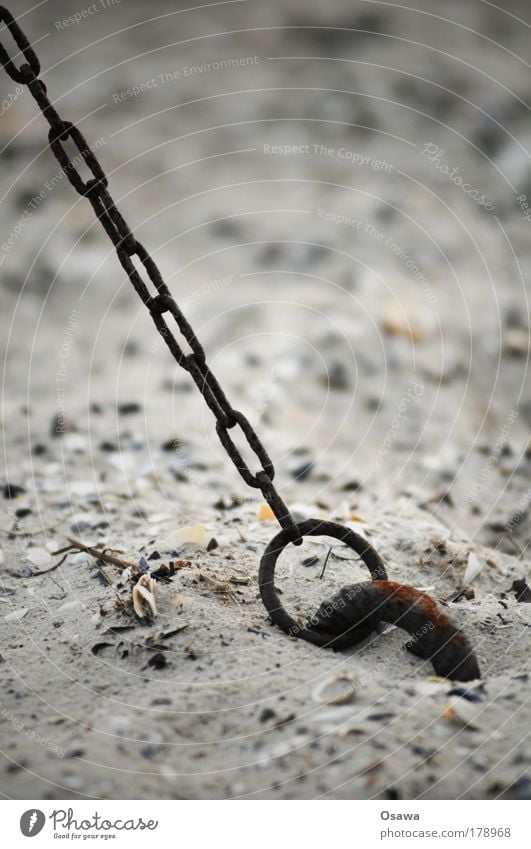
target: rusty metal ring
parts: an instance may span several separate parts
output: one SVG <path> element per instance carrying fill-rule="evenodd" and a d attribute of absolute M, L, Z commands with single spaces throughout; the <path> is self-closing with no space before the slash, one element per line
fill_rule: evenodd
<path fill-rule="evenodd" d="M 335 649 L 352 644 L 352 632 L 343 641 L 335 635 L 328 635 L 315 632 L 298 624 L 294 618 L 284 609 L 274 582 L 276 563 L 283 550 L 292 540 L 292 535 L 289 529 L 283 529 L 269 543 L 261 559 L 259 571 L 259 587 L 262 600 L 270 616 L 271 620 L 290 636 L 297 637 L 321 647 L 328 647 L 333 643 Z M 333 522 L 314 519 L 310 519 L 295 525 L 302 536 L 329 536 L 341 541 L 358 554 L 368 568 L 373 580 L 387 581 L 386 569 L 379 555 L 366 539 L 349 528 Z M 373 622 L 368 620 L 359 625 L 358 636 L 360 640 L 369 635 L 373 628 Z"/>

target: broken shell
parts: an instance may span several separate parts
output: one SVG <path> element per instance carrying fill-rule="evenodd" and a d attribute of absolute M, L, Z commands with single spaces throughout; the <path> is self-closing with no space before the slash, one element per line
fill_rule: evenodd
<path fill-rule="evenodd" d="M 484 705 L 456 696 L 457 697 L 451 697 L 442 715 L 446 720 L 462 726 L 467 726 L 471 728 L 478 728 L 476 720 L 484 709 Z"/>
<path fill-rule="evenodd" d="M 382 319 L 382 326 L 385 332 L 392 336 L 401 336 L 413 342 L 420 342 L 426 337 L 425 329 L 420 325 L 419 317 L 414 314 L 408 315 L 401 305 L 393 302 L 388 302 L 384 309 L 384 313 Z"/>
<path fill-rule="evenodd" d="M 349 703 L 353 701 L 355 697 L 357 686 L 355 681 L 346 674 L 338 674 L 327 679 L 316 686 L 312 694 L 312 698 L 316 703 L 324 705 L 340 705 Z"/>
<path fill-rule="evenodd" d="M 52 563 L 52 556 L 46 549 L 40 548 L 30 548 L 26 554 L 26 559 L 35 566 L 41 568 L 48 566 Z"/>
<path fill-rule="evenodd" d="M 20 621 L 24 617 L 25 617 L 28 612 L 28 608 L 21 608 L 10 613 L 4 616 L 4 620 L 7 622 L 16 622 Z"/>
<path fill-rule="evenodd" d="M 463 586 L 468 586 L 475 580 L 482 570 L 486 562 L 481 562 L 477 556 L 473 552 L 469 552 L 468 561 L 463 578 Z"/>
<path fill-rule="evenodd" d="M 151 617 L 157 614 L 154 593 L 156 582 L 150 575 L 143 574 L 133 589 L 133 604 L 134 610 L 139 618 Z"/>
<path fill-rule="evenodd" d="M 194 524 L 196 525 L 184 526 L 171 535 L 171 542 L 177 545 L 189 543 L 201 546 L 206 546 L 206 528 L 201 524 Z"/>
<path fill-rule="evenodd" d="M 257 517 L 259 521 L 275 521 L 275 516 L 271 508 L 268 504 L 260 504 L 257 513 Z"/>

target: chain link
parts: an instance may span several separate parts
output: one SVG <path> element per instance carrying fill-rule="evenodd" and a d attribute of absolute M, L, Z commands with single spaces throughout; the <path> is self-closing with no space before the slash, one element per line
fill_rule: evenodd
<path fill-rule="evenodd" d="M 61 119 L 48 97 L 45 84 L 39 79 L 40 63 L 27 38 L 10 12 L 0 5 L 0 21 L 5 24 L 26 62 L 18 68 L 0 41 L 0 61 L 8 75 L 14 80 L 27 86 L 50 126 L 48 139 L 51 149 L 67 177 L 78 193 L 89 200 L 99 221 L 115 247 L 120 262 L 136 291 L 149 311 L 157 329 L 179 366 L 188 371 L 216 419 L 216 432 L 229 457 L 245 482 L 251 487 L 260 489 L 282 528 L 287 531 L 292 543 L 301 544 L 302 537 L 298 526 L 273 484 L 274 466 L 269 455 L 248 419 L 239 411 L 232 407 L 223 390 L 208 366 L 204 349 L 164 281 L 158 267 L 144 246 L 138 242 L 109 194 L 107 177 L 81 131 L 72 123 Z M 261 469 L 253 475 L 229 432 L 238 426 L 249 447 L 260 463 Z M 93 177 L 85 183 L 62 144 L 68 140 L 72 141 Z M 183 337 L 191 349 L 191 353 L 185 353 L 164 318 L 164 313 L 170 313 Z M 141 272 L 136 268 L 132 257 L 137 257 L 142 267 Z M 150 294 L 149 282 L 155 286 L 156 294 Z M 150 281 L 143 280 L 142 269 Z"/>

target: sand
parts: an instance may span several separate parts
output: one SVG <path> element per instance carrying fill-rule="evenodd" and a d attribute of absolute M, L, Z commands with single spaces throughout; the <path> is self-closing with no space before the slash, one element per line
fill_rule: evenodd
<path fill-rule="evenodd" d="M 507 14 L 477 0 L 462 4 L 424 2 L 420 12 L 363 2 L 250 2 L 184 12 L 172 2 L 114 4 L 73 23 L 71 3 L 43 4 L 22 20 L 37 45 L 49 90 L 62 115 L 79 123 L 110 177 L 110 190 L 139 239 L 149 248 L 205 347 L 210 365 L 235 406 L 249 417 L 274 459 L 279 489 L 296 516 L 336 520 L 363 533 L 383 557 L 390 577 L 448 600 L 474 569 L 470 595 L 444 608 L 474 645 L 483 675 L 465 694 L 403 648 L 408 635 L 391 626 L 356 648 L 336 654 L 290 638 L 270 623 L 257 591 L 258 561 L 278 526 L 258 518 L 263 499 L 243 483 L 216 438 L 213 419 L 188 377 L 173 364 L 85 201 L 76 196 L 46 146 L 46 127 L 31 98 L 2 75 L 2 98 L 14 95 L 0 117 L 2 156 L 1 322 L 4 345 L 0 557 L 1 791 L 7 798 L 529 799 L 531 792 L 528 683 L 531 605 L 517 601 L 511 583 L 529 576 L 529 339 L 526 277 L 531 259 L 524 195 L 529 192 L 528 11 L 524 3 L 507 3 Z M 368 579 L 364 566 L 337 544 L 320 579 L 325 546 L 312 538 L 284 553 L 276 578 L 286 607 L 302 620 L 343 584 Z M 170 561 L 183 561 L 171 580 L 155 585 L 157 615 L 149 623 L 133 615 L 131 574 L 77 552 L 54 569 L 69 538 L 119 551 L 117 556 L 153 570 Z M 183 543 L 178 529 L 199 524 L 202 544 Z M 66 432 L 54 433 L 58 414 Z"/>

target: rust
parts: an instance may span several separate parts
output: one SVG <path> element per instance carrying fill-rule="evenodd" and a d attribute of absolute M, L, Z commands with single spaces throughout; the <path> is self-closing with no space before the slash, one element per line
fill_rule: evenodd
<path fill-rule="evenodd" d="M 394 582 L 378 580 L 344 587 L 332 598 L 322 603 L 308 623 L 309 629 L 327 637 L 331 648 L 341 648 L 358 643 L 360 639 L 360 626 L 371 627 L 371 631 L 379 621 L 396 625 L 409 633 L 411 639 L 405 644 L 408 650 L 424 660 L 430 660 L 437 675 L 455 680 L 467 681 L 481 678 L 479 665 L 467 638 L 453 623 L 432 598 L 410 586 Z"/>
<path fill-rule="evenodd" d="M 431 660 L 436 673 L 442 677 L 465 681 L 480 678 L 479 665 L 465 636 L 429 595 L 404 584 L 388 581 L 384 565 L 370 544 L 362 537 L 350 529 L 331 522 L 309 520 L 298 525 L 302 536 L 326 535 L 336 538 L 357 552 L 369 570 L 373 580 L 344 587 L 330 599 L 324 601 L 305 625 L 301 626 L 284 608 L 274 581 L 276 564 L 280 555 L 289 542 L 289 536 L 284 530 L 277 534 L 267 547 L 260 564 L 259 585 L 262 599 L 273 622 L 289 635 L 325 648 L 339 650 L 353 646 L 370 636 L 382 622 L 391 623 L 407 631 L 410 637 L 406 645 L 408 650 L 424 660 Z"/>

